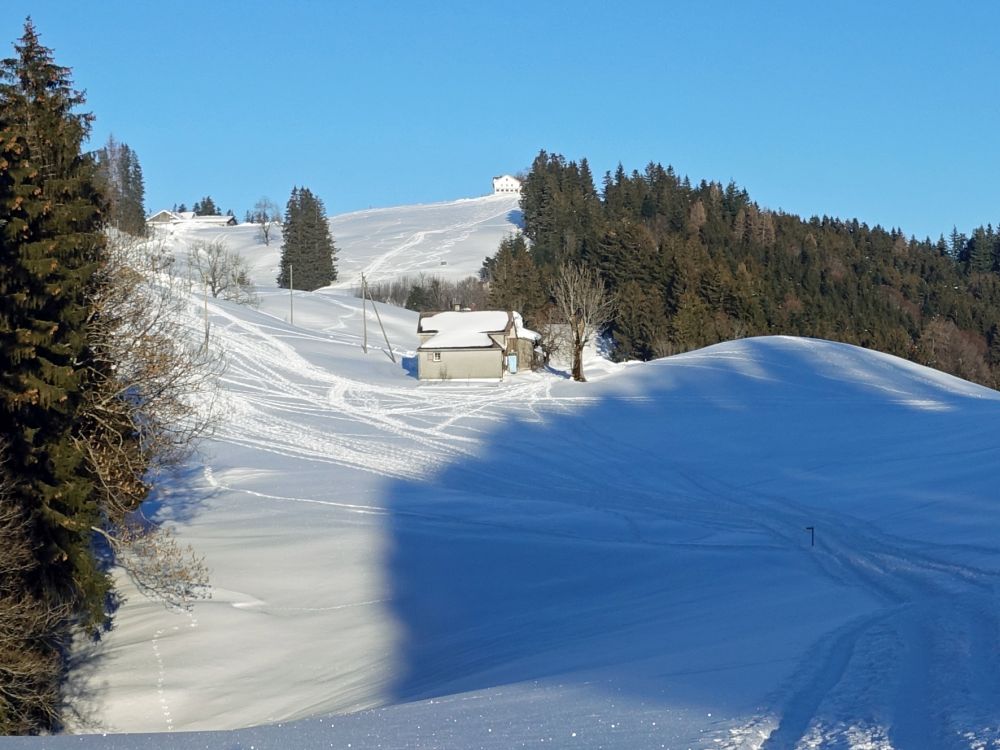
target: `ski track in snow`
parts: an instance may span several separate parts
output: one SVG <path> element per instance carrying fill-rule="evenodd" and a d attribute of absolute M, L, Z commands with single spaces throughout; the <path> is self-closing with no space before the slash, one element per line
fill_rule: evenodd
<path fill-rule="evenodd" d="M 802 550 L 816 574 L 847 588 L 868 592 L 880 607 L 828 631 L 802 653 L 788 680 L 762 700 L 755 714 L 707 732 L 702 746 L 730 750 L 805 750 L 809 748 L 922 748 L 1000 750 L 1000 572 L 982 562 L 997 550 L 978 548 L 980 565 L 962 562 L 957 545 L 931 544 L 894 536 L 835 507 L 827 509 L 780 494 L 768 480 L 739 484 L 671 460 L 656 448 L 616 433 L 616 450 L 629 461 L 600 463 L 608 471 L 602 488 L 571 466 L 549 466 L 546 481 L 564 488 L 562 494 L 537 493 L 534 478 L 508 477 L 492 499 L 528 499 L 554 518 L 584 510 L 608 524 L 533 526 L 523 517 L 463 515 L 427 506 L 389 508 L 339 496 L 309 496 L 259 491 L 220 480 L 211 464 L 203 466 L 205 484 L 215 492 L 242 495 L 265 504 L 309 504 L 356 516 L 393 516 L 421 523 L 487 527 L 566 540 L 720 549 L 717 533 L 753 533 L 751 546 L 786 550 L 800 548 L 804 527 L 816 528 L 816 546 Z M 225 352 L 229 366 L 223 375 L 224 418 L 214 434 L 215 441 L 301 461 L 323 463 L 389 479 L 419 479 L 458 462 L 469 475 L 484 471 L 475 461 L 490 433 L 513 419 L 534 423 L 579 411 L 598 399 L 555 387 L 555 378 L 520 376 L 498 388 L 483 384 L 433 384 L 355 379 L 308 361 L 310 346 L 360 350 L 360 337 L 345 328 L 356 308 L 331 296 L 314 300 L 342 311 L 320 331 L 252 321 L 235 308 L 209 303 L 215 339 Z M 816 372 L 833 371 L 909 408 L 937 414 L 948 409 L 943 400 L 899 388 L 898 361 L 869 356 L 862 364 L 841 348 L 815 346 L 815 342 L 786 340 L 788 347 L 812 348 L 817 358 Z M 376 242 L 378 255 L 363 268 L 367 276 L 388 278 L 422 266 L 408 263 L 405 256 L 432 237 L 458 243 L 483 223 L 508 214 L 485 201 L 470 215 L 441 228 L 399 233 Z M 170 645 L 183 626 L 158 627 L 148 642 L 155 665 L 158 710 L 167 733 L 179 723 L 179 694 L 171 692 Z M 321 606 L 278 606 L 239 592 L 219 590 L 217 600 L 244 611 L 317 613 L 378 607 L 390 600 L 362 596 Z M 721 370 L 723 362 L 752 380 L 776 377 L 736 352 L 683 355 L 677 366 Z M 561 436 L 577 458 L 600 460 L 609 433 L 582 419 L 573 434 Z M 671 481 L 668 489 L 635 479 L 634 465 L 645 462 Z M 705 534 L 674 541 L 655 530 L 678 520 Z M 947 456 L 989 461 L 992 455 L 964 446 Z M 903 455 L 886 459 L 905 474 L 913 458 Z M 938 385 L 917 370 L 913 380 L 931 392 Z M 648 395 L 615 395 L 621 403 L 643 404 Z M 722 392 L 715 403 L 739 408 L 743 402 Z M 604 493 L 614 487 L 616 502 L 609 505 Z M 185 626 L 199 627 L 192 610 Z M 830 468 L 818 460 L 812 470 Z"/>
<path fill-rule="evenodd" d="M 782 546 L 797 544 L 800 530 L 810 524 L 821 529 L 813 560 L 822 573 L 843 584 L 865 588 L 886 602 L 886 609 L 833 632 L 809 649 L 794 677 L 770 702 L 771 709 L 716 738 L 721 749 L 786 750 L 817 747 L 890 748 L 929 738 L 933 747 L 1000 747 L 1000 728 L 988 724 L 996 719 L 996 708 L 972 697 L 1000 695 L 996 605 L 997 573 L 956 562 L 891 537 L 840 513 L 800 507 L 788 498 L 767 495 L 758 488 L 734 486 L 674 468 L 690 485 L 686 518 L 714 528 L 758 528 Z M 354 381 L 310 365 L 281 337 L 218 311 L 228 319 L 224 341 L 232 363 L 229 386 L 247 391 L 241 398 L 244 408 L 218 438 L 303 459 L 327 461 L 391 477 L 416 477 L 477 449 L 479 432 L 505 419 L 518 401 L 521 418 L 537 420 L 546 412 L 579 407 L 586 399 L 559 400 L 551 394 L 551 381 L 528 381 L 500 389 L 395 387 Z M 663 512 L 659 497 L 644 491 L 634 491 L 628 508 L 611 510 L 594 501 L 593 510 L 620 517 L 631 531 L 631 541 L 643 543 L 644 520 L 669 518 L 678 508 Z M 294 418 L 302 413 L 369 425 L 371 435 L 341 435 L 335 430 L 304 429 Z M 351 512 L 386 514 L 388 509 L 309 498 L 282 497 L 238 489 L 258 497 L 335 506 Z M 267 394 L 255 399 L 253 389 L 267 382 Z M 418 516 L 433 522 L 436 516 L 396 510 L 397 514 Z M 976 725 L 973 744 L 961 728 Z M 843 723 L 844 716 L 858 717 L 854 723 Z M 625 474 L 609 481 L 629 482 Z M 913 654 L 928 654 L 924 663 Z"/>
<path fill-rule="evenodd" d="M 305 460 L 325 461 L 391 477 L 419 477 L 460 455 L 471 454 L 479 445 L 478 433 L 509 418 L 513 410 L 523 419 L 539 419 L 539 405 L 551 405 L 550 384 L 544 381 L 528 381 L 509 384 L 503 389 L 477 386 L 445 388 L 394 387 L 357 382 L 310 364 L 277 334 L 247 323 L 218 306 L 212 313 L 227 322 L 217 328 L 230 365 L 223 379 L 232 396 L 226 408 L 230 416 L 215 434 L 218 439 Z M 344 433 L 333 423 L 366 424 L 373 434 Z M 316 429 L 302 424 L 301 415 L 330 420 L 330 429 Z M 339 343 L 331 335 L 324 340 Z"/>
<path fill-rule="evenodd" d="M 448 249 L 465 241 L 476 228 L 487 222 L 506 217 L 512 208 L 506 205 L 499 212 L 489 200 L 475 204 L 475 212 L 459 221 L 438 229 L 420 230 L 407 235 L 377 240 L 373 249 L 377 252 L 389 246 L 351 279 L 351 285 L 359 285 L 362 272 L 371 282 L 384 278 L 397 277 L 426 270 L 426 261 L 447 254 Z M 413 254 L 412 250 L 432 238 L 442 238 L 432 252 Z M 404 259 L 409 252 L 415 258 L 408 262 Z M 346 286 L 342 279 L 337 286 Z"/>
<path fill-rule="evenodd" d="M 780 538 L 811 523 L 819 530 L 815 560 L 825 574 L 846 584 L 863 587 L 887 602 L 885 609 L 829 634 L 807 651 L 792 681 L 768 702 L 774 707 L 719 738 L 718 747 L 728 750 L 798 750 L 822 747 L 874 748 L 911 747 L 948 748 L 1000 748 L 997 697 L 1000 693 L 1000 632 L 997 614 L 998 571 L 964 565 L 920 550 L 838 513 L 799 509 L 784 498 L 752 497 L 765 529 Z M 714 493 L 715 503 L 729 504 L 725 497 L 740 497 L 740 488 Z M 857 717 L 854 723 L 845 723 L 842 717 Z M 970 735 L 966 727 L 978 727 Z"/>

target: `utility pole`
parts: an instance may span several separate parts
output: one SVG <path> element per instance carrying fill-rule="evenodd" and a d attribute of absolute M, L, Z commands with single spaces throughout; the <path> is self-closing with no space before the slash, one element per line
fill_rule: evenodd
<path fill-rule="evenodd" d="M 363 316 L 363 350 L 367 355 L 367 326 L 366 303 L 366 298 L 367 290 L 366 281 L 363 273 L 361 274 L 362 290 Z"/>
<path fill-rule="evenodd" d="M 293 265 L 290 262 L 289 267 L 289 280 L 290 302 L 290 317 L 289 321 L 290 325 L 294 325 L 293 293 L 294 287 Z"/>
<path fill-rule="evenodd" d="M 368 292 L 370 301 L 371 301 L 375 314 L 386 343 L 386 348 L 393 363 L 396 363 L 395 357 L 393 351 L 376 305 L 374 300 L 371 296 L 366 284 L 365 285 L 362 290 Z"/>

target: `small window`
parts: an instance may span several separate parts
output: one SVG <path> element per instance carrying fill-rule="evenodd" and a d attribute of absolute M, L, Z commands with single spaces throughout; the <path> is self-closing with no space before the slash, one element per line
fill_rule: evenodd
<path fill-rule="evenodd" d="M 436 362 L 440 362 L 441 360 L 441 352 L 433 352 L 432 355 L 432 361 Z"/>

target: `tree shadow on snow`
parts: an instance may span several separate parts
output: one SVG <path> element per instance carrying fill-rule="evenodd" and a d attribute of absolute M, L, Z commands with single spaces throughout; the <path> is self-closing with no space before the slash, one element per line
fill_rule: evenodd
<path fill-rule="evenodd" d="M 155 479 L 153 487 L 149 495 L 140 507 L 141 514 L 147 522 L 155 524 L 166 522 L 181 524 L 191 521 L 195 516 L 206 499 L 212 492 L 212 488 L 206 486 L 205 469 L 196 456 L 182 466 L 164 472 Z"/>
<path fill-rule="evenodd" d="M 928 452 L 945 447 L 955 426 L 983 403 L 957 395 L 945 397 L 947 408 L 932 411 L 886 400 L 885 390 L 864 382 L 823 380 L 810 353 L 778 349 L 762 366 L 721 360 L 690 368 L 681 386 L 669 366 L 635 368 L 618 391 L 570 413 L 553 407 L 540 422 L 507 421 L 485 440 L 477 456 L 453 463 L 426 481 L 396 481 L 389 489 L 391 549 L 387 560 L 394 612 L 403 629 L 399 668 L 393 690 L 394 703 L 585 672 L 613 677 L 617 688 L 645 700 L 677 700 L 743 709 L 786 679 L 813 640 L 825 635 L 836 617 L 853 617 L 871 598 L 822 573 L 798 515 L 788 515 L 786 537 L 781 518 L 763 522 L 747 489 L 782 475 L 781 492 L 814 489 L 816 464 L 831 455 L 868 465 L 879 461 L 873 447 L 917 430 L 928 434 Z M 782 643 L 775 624 L 799 621 L 801 642 Z M 782 588 L 814 594 L 805 608 Z M 927 385 L 928 398 L 944 398 Z M 880 419 L 864 418 L 875 409 Z M 859 440 L 859 423 L 868 433 Z"/>

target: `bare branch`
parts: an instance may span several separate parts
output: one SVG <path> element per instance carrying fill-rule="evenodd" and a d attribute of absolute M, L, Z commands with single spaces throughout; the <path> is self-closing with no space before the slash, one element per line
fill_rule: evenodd
<path fill-rule="evenodd" d="M 230 251 L 223 240 L 206 241 L 198 240 L 191 244 L 188 257 L 189 267 L 194 276 L 194 280 L 206 286 L 213 297 L 248 305 L 255 307 L 259 305 L 259 297 L 250 278 L 248 265 L 237 252 Z"/>
<path fill-rule="evenodd" d="M 96 312 L 87 325 L 94 357 L 89 372 L 91 382 L 74 440 L 97 485 L 102 521 L 92 530 L 106 539 L 118 562 L 145 593 L 182 607 L 207 583 L 207 572 L 202 561 L 176 543 L 171 532 L 140 521 L 135 514 L 157 476 L 188 458 L 197 439 L 209 430 L 215 417 L 214 401 L 222 359 L 205 345 L 186 307 L 191 303 L 174 275 L 174 268 L 156 242 L 137 242 L 125 236 L 111 234 L 108 245 L 109 263 L 104 267 L 95 302 Z"/>
<path fill-rule="evenodd" d="M 276 203 L 266 197 L 261 197 L 254 206 L 252 217 L 253 222 L 259 225 L 261 237 L 265 245 L 269 245 L 272 230 L 274 226 L 280 223 L 281 219 L 280 209 Z"/>
<path fill-rule="evenodd" d="M 551 293 L 557 309 L 564 321 L 570 325 L 573 351 L 573 378 L 578 381 L 585 381 L 582 360 L 583 349 L 591 340 L 594 334 L 612 319 L 617 306 L 615 298 L 607 290 L 598 272 L 578 265 L 563 264 L 557 269 L 552 285 Z"/>
<path fill-rule="evenodd" d="M 28 584 L 29 578 L 37 566 L 26 517 L 10 497 L 11 484 L 3 460 L 4 449 L 0 444 L 0 735 L 32 733 L 40 728 L 50 728 L 58 724 L 60 701 L 60 684 L 62 673 L 61 648 L 72 614 L 67 606 L 54 604 L 36 595 Z"/>
<path fill-rule="evenodd" d="M 209 572 L 203 557 L 198 556 L 190 545 L 181 546 L 171 528 L 150 524 L 140 517 L 133 516 L 111 532 L 95 526 L 92 530 L 104 538 L 115 552 L 117 564 L 126 572 L 141 592 L 174 608 L 189 609 L 194 600 L 210 598 L 208 576 Z"/>

